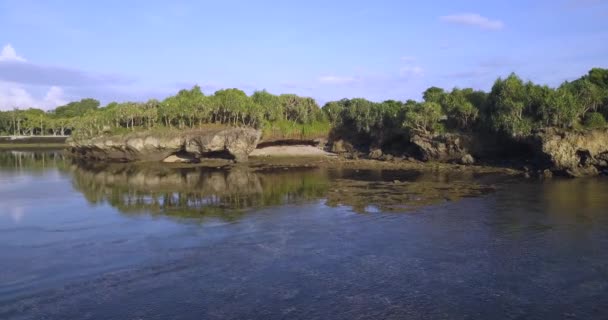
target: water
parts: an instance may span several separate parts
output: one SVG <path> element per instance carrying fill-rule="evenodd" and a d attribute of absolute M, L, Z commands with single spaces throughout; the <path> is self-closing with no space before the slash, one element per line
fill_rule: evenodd
<path fill-rule="evenodd" d="M 608 180 L 600 179 L 535 181 L 492 175 L 476 176 L 462 172 L 437 173 L 309 168 L 305 169 L 234 168 L 230 170 L 193 168 L 75 165 L 58 153 L 0 152 L 0 319 L 608 319 L 608 196 Z"/>

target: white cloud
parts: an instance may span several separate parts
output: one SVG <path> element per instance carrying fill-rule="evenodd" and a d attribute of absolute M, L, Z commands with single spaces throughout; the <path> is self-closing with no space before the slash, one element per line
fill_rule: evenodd
<path fill-rule="evenodd" d="M 67 101 L 65 97 L 65 94 L 62 88 L 56 86 L 52 86 L 47 92 L 45 96 L 42 101 L 43 102 L 42 106 L 52 108 L 63 105 L 67 104 Z"/>
<path fill-rule="evenodd" d="M 50 87 L 46 93 L 42 96 L 36 97 L 23 87 L 12 83 L 0 82 L 0 110 L 11 110 L 15 108 L 23 109 L 30 108 L 39 108 L 44 110 L 48 110 L 67 103 L 67 102 L 64 92 L 60 87 L 54 86 Z"/>
<path fill-rule="evenodd" d="M 25 62 L 26 60 L 22 57 L 18 56 L 15 50 L 12 46 L 11 44 L 6 44 L 2 49 L 0 52 L 0 61 L 10 61 Z"/>
<path fill-rule="evenodd" d="M 319 78 L 319 82 L 326 84 L 351 84 L 355 82 L 357 82 L 358 79 L 354 77 L 326 75 L 327 76 L 322 76 Z"/>
<path fill-rule="evenodd" d="M 424 75 L 424 70 L 422 67 L 418 66 L 405 66 L 407 67 L 402 67 L 400 70 L 400 75 L 405 77 L 406 76 L 420 76 Z"/>
<path fill-rule="evenodd" d="M 412 62 L 416 61 L 416 58 L 413 56 L 402 56 L 400 59 L 401 61 L 406 62 Z"/>
<path fill-rule="evenodd" d="M 466 13 L 462 14 L 449 15 L 440 17 L 440 20 L 448 23 L 479 27 L 480 28 L 488 30 L 499 30 L 504 27 L 504 23 L 499 20 L 493 20 L 474 13 Z"/>

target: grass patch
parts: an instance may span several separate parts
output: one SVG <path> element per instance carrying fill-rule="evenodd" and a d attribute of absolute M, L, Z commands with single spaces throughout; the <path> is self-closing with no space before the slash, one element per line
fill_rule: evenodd
<path fill-rule="evenodd" d="M 332 125 L 328 122 L 315 121 L 309 124 L 301 124 L 289 121 L 283 120 L 265 124 L 263 130 L 263 140 L 281 140 L 285 139 L 304 140 L 310 140 L 318 138 L 326 138 L 330 131 Z"/>

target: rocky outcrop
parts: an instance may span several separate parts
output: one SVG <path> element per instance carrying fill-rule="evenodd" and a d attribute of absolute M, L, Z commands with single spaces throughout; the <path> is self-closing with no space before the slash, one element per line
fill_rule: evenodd
<path fill-rule="evenodd" d="M 536 133 L 526 140 L 536 154 L 534 155 L 539 166 L 555 173 L 573 177 L 592 176 L 608 171 L 608 130 L 604 129 L 581 131 L 566 131 L 551 129 L 547 129 Z"/>
<path fill-rule="evenodd" d="M 414 148 L 415 152 L 414 156 L 420 160 L 425 161 L 452 162 L 459 162 L 463 164 L 472 164 L 474 161 L 473 157 L 470 155 L 472 147 L 472 137 L 462 134 L 442 134 L 438 135 L 422 134 L 415 134 L 409 139 Z"/>
<path fill-rule="evenodd" d="M 237 162 L 247 161 L 249 155 L 256 147 L 259 141 L 261 133 L 257 130 L 249 128 L 221 128 L 217 129 L 176 131 L 149 131 L 117 136 L 104 136 L 84 139 L 70 138 L 68 142 L 70 153 L 74 156 L 81 158 L 120 162 L 141 161 L 162 161 L 174 155 L 181 159 L 190 158 L 196 161 L 202 158 L 213 157 L 221 157 L 233 159 Z"/>
<path fill-rule="evenodd" d="M 333 153 L 342 155 L 355 152 L 355 149 L 352 144 L 348 142 L 341 139 L 339 140 L 333 141 L 330 151 Z"/>
<path fill-rule="evenodd" d="M 459 163 L 465 165 L 473 165 L 475 162 L 475 160 L 473 156 L 469 154 L 465 154 L 460 160 Z"/>

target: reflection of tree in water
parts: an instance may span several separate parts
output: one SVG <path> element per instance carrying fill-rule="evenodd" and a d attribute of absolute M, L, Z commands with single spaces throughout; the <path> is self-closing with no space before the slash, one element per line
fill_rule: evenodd
<path fill-rule="evenodd" d="M 317 168 L 303 171 L 275 172 L 257 172 L 245 167 L 234 167 L 228 170 L 201 168 L 146 167 L 123 165 L 104 166 L 97 168 L 84 168 L 75 164 L 72 168 L 74 187 L 83 193 L 86 199 L 92 203 L 108 203 L 124 213 L 146 213 L 185 217 L 219 216 L 225 219 L 237 219 L 248 208 L 256 208 L 289 203 L 295 203 L 320 198 L 325 194 L 329 184 L 327 175 Z"/>
<path fill-rule="evenodd" d="M 358 213 L 375 210 L 398 212 L 409 211 L 418 207 L 480 195 L 493 190 L 476 177 L 463 172 L 422 173 L 418 171 L 388 170 L 367 170 L 312 168 L 274 168 L 264 167 L 252 168 L 239 166 L 223 169 L 204 167 L 191 167 L 181 168 L 159 165 L 111 164 L 98 163 L 76 164 L 65 158 L 61 151 L 24 152 L 6 151 L 0 153 L 0 170 L 38 172 L 53 169 L 71 172 L 74 187 L 81 192 L 88 201 L 94 204 L 107 203 L 124 213 L 130 214 L 143 213 L 184 217 L 216 216 L 225 219 L 237 219 L 248 209 L 296 203 L 325 198 L 328 206 L 348 206 Z M 566 191 L 564 197 L 573 195 Z"/>
<path fill-rule="evenodd" d="M 95 168 L 84 168 L 75 164 L 72 168 L 74 187 L 82 192 L 91 203 L 108 203 L 124 213 L 146 213 L 185 217 L 219 216 L 223 219 L 237 219 L 248 209 L 287 204 L 325 198 L 329 206 L 343 205 L 351 207 L 357 212 L 366 212 L 371 206 L 383 211 L 407 211 L 421 206 L 475 196 L 491 191 L 491 187 L 473 182 L 472 177 L 437 174 L 425 175 L 415 172 L 386 172 L 370 170 L 333 170 L 308 168 L 283 170 L 256 170 L 246 167 L 233 167 L 229 169 L 150 167 L 127 165 L 106 165 Z M 406 181 L 386 181 L 390 177 L 398 177 Z"/>
<path fill-rule="evenodd" d="M 53 169 L 57 168 L 61 169 L 66 167 L 67 163 L 69 163 L 62 150 L 46 151 L 21 151 L 7 150 L 5 151 L 0 151 L 0 169 L 8 169 L 15 170 L 26 169 L 29 171 L 42 171 L 48 169 Z"/>

